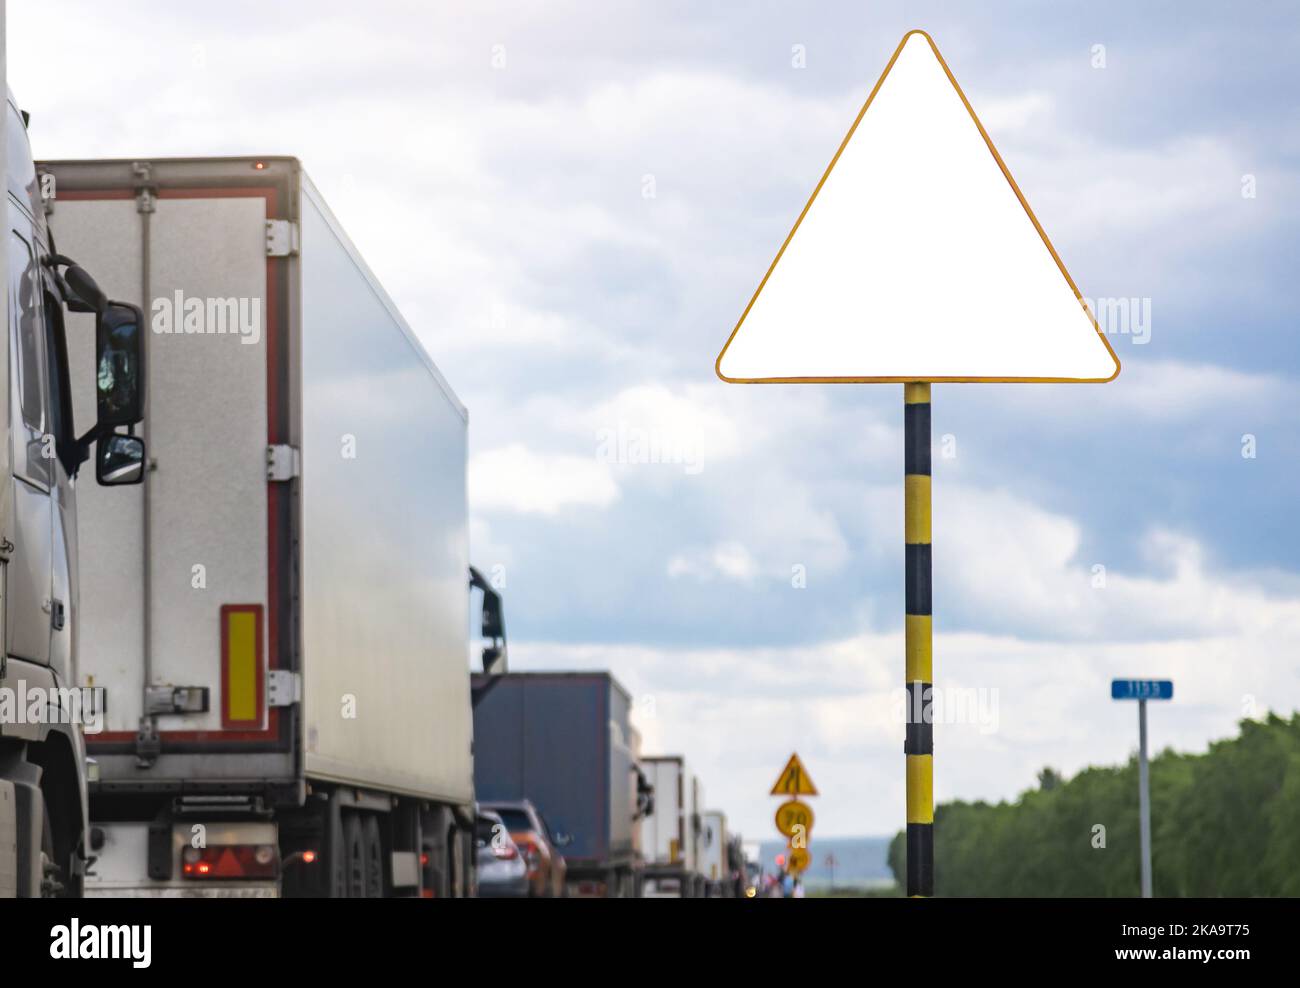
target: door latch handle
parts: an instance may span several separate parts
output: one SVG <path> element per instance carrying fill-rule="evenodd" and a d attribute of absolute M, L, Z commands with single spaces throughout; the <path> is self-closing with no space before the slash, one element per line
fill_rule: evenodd
<path fill-rule="evenodd" d="M 56 598 L 51 600 L 51 618 L 53 629 L 57 631 L 63 630 L 65 623 L 65 606 L 63 601 Z"/>

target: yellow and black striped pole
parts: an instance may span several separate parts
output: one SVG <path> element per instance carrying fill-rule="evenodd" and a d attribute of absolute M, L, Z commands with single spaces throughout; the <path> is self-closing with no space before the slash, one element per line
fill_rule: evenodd
<path fill-rule="evenodd" d="M 907 895 L 930 897 L 934 891 L 932 679 L 931 437 L 930 385 L 926 383 L 904 384 L 905 444 L 905 636 L 907 711 L 906 741 L 907 869 Z"/>

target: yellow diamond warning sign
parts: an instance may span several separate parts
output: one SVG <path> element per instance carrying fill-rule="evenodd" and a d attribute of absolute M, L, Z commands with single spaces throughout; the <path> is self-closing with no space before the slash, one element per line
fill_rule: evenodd
<path fill-rule="evenodd" d="M 818 795 L 817 790 L 796 753 L 791 755 L 786 765 L 771 791 L 771 795 L 777 796 L 784 795 L 796 796 L 801 795 Z"/>

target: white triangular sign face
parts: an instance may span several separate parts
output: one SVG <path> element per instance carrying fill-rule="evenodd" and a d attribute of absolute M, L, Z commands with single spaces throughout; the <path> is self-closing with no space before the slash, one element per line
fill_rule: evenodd
<path fill-rule="evenodd" d="M 916 30 L 905 36 L 720 354 L 716 371 L 723 380 L 739 382 L 1020 381 L 1108 381 L 1119 373 L 1119 362 L 928 34 Z"/>

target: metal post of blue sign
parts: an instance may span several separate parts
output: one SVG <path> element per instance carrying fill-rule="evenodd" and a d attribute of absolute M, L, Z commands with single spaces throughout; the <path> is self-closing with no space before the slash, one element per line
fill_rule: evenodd
<path fill-rule="evenodd" d="M 1152 898 L 1151 830 L 1150 811 L 1149 772 L 1147 748 L 1147 700 L 1172 700 L 1173 692 L 1173 681 L 1135 680 L 1117 680 L 1112 681 L 1111 691 L 1113 699 L 1137 699 L 1139 712 L 1139 789 L 1140 843 L 1140 878 L 1141 898 Z"/>
<path fill-rule="evenodd" d="M 1141 870 L 1140 874 L 1141 898 L 1152 898 L 1150 802 L 1147 744 L 1147 700 L 1141 698 L 1138 702 L 1139 714 L 1139 802 Z"/>

